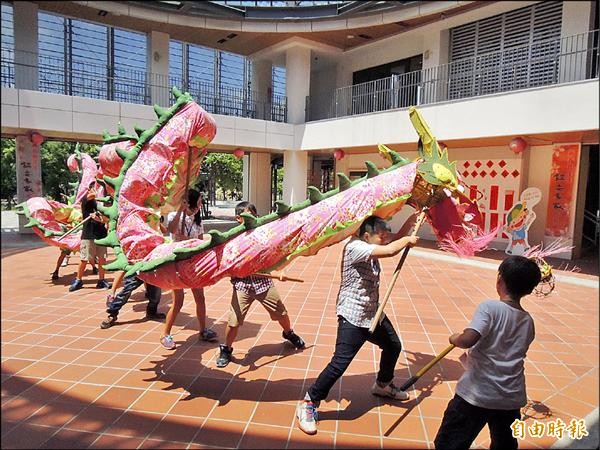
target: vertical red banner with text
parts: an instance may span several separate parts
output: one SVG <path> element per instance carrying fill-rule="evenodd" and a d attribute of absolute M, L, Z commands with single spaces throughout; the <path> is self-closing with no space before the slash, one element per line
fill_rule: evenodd
<path fill-rule="evenodd" d="M 550 176 L 548 206 L 545 235 L 549 236 L 558 237 L 569 237 L 569 230 L 571 222 L 571 213 L 573 206 L 573 190 L 577 175 L 578 162 L 580 150 L 580 144 L 556 144 L 553 149 L 551 173 Z"/>

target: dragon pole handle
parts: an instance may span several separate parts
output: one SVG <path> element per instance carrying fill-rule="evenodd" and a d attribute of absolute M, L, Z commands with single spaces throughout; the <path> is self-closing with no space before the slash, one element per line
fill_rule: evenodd
<path fill-rule="evenodd" d="M 403 252 L 402 256 L 395 270 L 383 300 L 380 304 L 370 327 L 369 332 L 372 334 L 378 324 L 384 309 L 390 296 L 400 271 L 408 254 L 410 247 L 406 247 Z M 413 232 L 412 231 L 411 236 L 416 236 L 426 217 L 426 213 L 425 210 L 422 210 L 417 218 Z"/>

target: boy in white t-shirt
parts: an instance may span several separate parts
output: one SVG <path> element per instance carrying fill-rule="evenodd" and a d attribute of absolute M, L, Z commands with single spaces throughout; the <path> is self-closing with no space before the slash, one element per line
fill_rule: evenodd
<path fill-rule="evenodd" d="M 541 280 L 540 268 L 534 261 L 522 256 L 510 256 L 499 265 L 496 288 L 500 300 L 487 300 L 478 305 L 472 320 L 462 333 L 454 333 L 449 338 L 449 342 L 459 348 L 468 349 L 465 366 L 466 371 L 458 381 L 454 398 L 449 403 L 434 442 L 436 450 L 468 449 L 487 422 L 490 430 L 491 450 L 509 450 L 518 448 L 518 441 L 512 434 L 511 424 L 521 417 L 520 408 L 526 404 L 524 361 L 527 351 L 535 336 L 534 320 L 521 306 L 520 301 L 522 297 L 531 293 Z"/>

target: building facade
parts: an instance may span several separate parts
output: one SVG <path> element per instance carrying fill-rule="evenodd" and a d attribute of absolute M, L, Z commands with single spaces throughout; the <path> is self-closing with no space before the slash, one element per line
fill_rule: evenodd
<path fill-rule="evenodd" d="M 448 147 L 450 157 L 484 210 L 488 230 L 500 226 L 494 248 L 504 249 L 509 244 L 508 214 L 528 188 L 538 188 L 541 194 L 529 232 L 529 242 L 548 244 L 559 238 L 570 241 L 575 249 L 561 256 L 570 258 L 598 245 L 598 14 L 595 1 L 493 2 L 462 1 L 340 2 L 17 2 L 2 2 L 2 136 L 16 138 L 19 170 L 19 201 L 38 194 L 39 146 L 31 136 L 35 132 L 48 139 L 100 142 L 103 129 L 114 132 L 118 121 L 130 132 L 135 124 L 144 127 L 154 123 L 152 104 L 170 105 L 170 86 L 176 85 L 191 93 L 199 104 L 214 116 L 219 130 L 208 151 L 231 152 L 244 149 L 244 197 L 257 205 L 261 215 L 269 212 L 276 197 L 272 191 L 274 168 L 284 167 L 283 200 L 291 204 L 305 199 L 308 184 L 327 190 L 335 187 L 337 171 L 354 178 L 364 175 L 366 160 L 385 167 L 376 147 L 380 142 L 414 159 L 417 136 L 408 119 L 408 106 L 417 105 L 438 139 Z M 433 237 L 430 231 L 423 228 L 422 237 Z"/>

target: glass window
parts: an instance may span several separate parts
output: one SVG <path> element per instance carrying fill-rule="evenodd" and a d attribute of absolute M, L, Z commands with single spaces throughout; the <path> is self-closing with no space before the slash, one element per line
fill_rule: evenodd
<path fill-rule="evenodd" d="M 14 40 L 13 17 L 13 10 L 12 5 L 2 3 L 1 6 L 1 86 L 14 87 Z"/>
<path fill-rule="evenodd" d="M 114 73 L 114 92 L 111 98 L 118 101 L 133 103 L 146 103 L 147 40 L 145 34 L 115 28 L 113 34 L 113 54 L 114 62 L 112 65 Z"/>
<path fill-rule="evenodd" d="M 93 98 L 109 98 L 107 94 L 109 79 L 107 79 L 108 53 L 108 28 L 102 25 L 98 25 L 83 21 L 68 19 L 70 23 L 71 33 L 71 95 L 75 95 Z"/>

